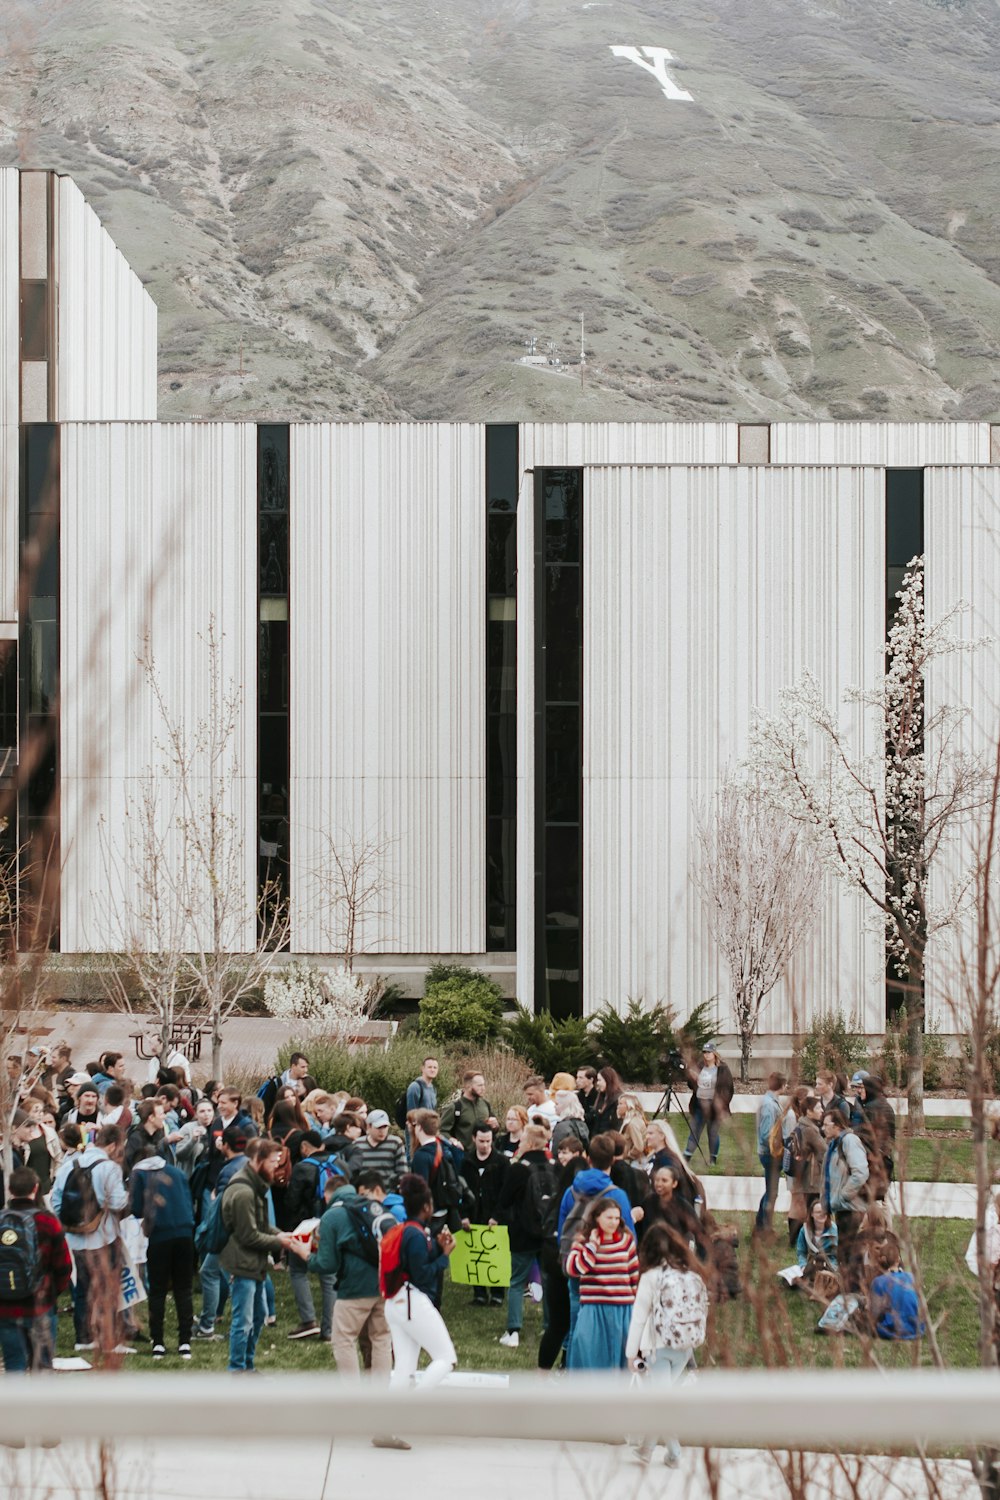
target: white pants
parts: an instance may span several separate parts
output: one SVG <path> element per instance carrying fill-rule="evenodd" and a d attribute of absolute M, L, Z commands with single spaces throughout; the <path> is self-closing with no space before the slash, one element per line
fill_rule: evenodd
<path fill-rule="evenodd" d="M 433 1387 L 442 1381 L 457 1364 L 457 1356 L 450 1335 L 442 1317 L 428 1297 L 418 1289 L 404 1286 L 394 1297 L 385 1302 L 385 1316 L 391 1333 L 394 1367 L 390 1383 L 394 1387 L 408 1386 L 417 1368 L 421 1348 L 426 1350 L 431 1362 L 421 1382 L 423 1388 Z"/>

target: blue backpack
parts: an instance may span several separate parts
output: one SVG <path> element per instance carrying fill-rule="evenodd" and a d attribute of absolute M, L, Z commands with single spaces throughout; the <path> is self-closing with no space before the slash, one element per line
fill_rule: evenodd
<path fill-rule="evenodd" d="M 230 1237 L 230 1232 L 224 1222 L 222 1215 L 222 1207 L 225 1191 L 214 1199 L 208 1212 L 202 1219 L 196 1230 L 194 1239 L 196 1251 L 201 1255 L 219 1254 L 225 1247 Z"/>
<path fill-rule="evenodd" d="M 316 1200 L 316 1217 L 322 1217 L 328 1206 L 325 1198 L 325 1188 L 331 1178 L 337 1178 L 339 1187 L 350 1183 L 350 1177 L 342 1157 L 315 1156 L 310 1159 L 317 1165 Z"/>

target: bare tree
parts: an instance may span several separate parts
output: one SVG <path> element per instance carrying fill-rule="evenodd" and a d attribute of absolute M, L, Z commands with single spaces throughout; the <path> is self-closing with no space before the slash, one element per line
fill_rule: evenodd
<path fill-rule="evenodd" d="M 751 1055 L 764 1001 L 785 973 L 795 947 L 811 929 L 818 902 L 818 882 L 801 827 L 767 800 L 753 781 L 730 776 L 721 783 L 711 816 L 699 820 L 699 859 L 695 871 L 712 931 L 729 971 L 731 999 L 741 1046 L 741 1080 L 748 1082 Z"/>
<path fill-rule="evenodd" d="M 322 833 L 323 854 L 319 865 L 311 873 L 320 926 L 331 949 L 342 957 L 345 969 L 352 974 L 355 958 L 370 946 L 370 931 L 387 915 L 390 890 L 387 862 L 391 841 L 376 832 L 355 833 L 348 830 L 334 835 Z"/>
<path fill-rule="evenodd" d="M 125 966 L 111 974 L 111 998 L 124 1009 L 133 1009 L 132 989 L 137 980 L 140 1002 L 151 1008 L 165 1045 L 179 1020 L 201 1021 L 210 1031 L 213 1075 L 221 1076 L 222 1028 L 241 1001 L 259 989 L 289 935 L 289 906 L 282 895 L 267 887 L 252 904 L 254 931 L 248 932 L 246 825 L 234 808 L 231 790 L 241 774 L 236 744 L 243 690 L 222 680 L 221 639 L 213 618 L 205 635 L 210 707 L 203 718 L 190 726 L 169 706 L 148 640 L 139 661 L 157 709 L 161 726 L 161 764 L 147 772 L 139 798 L 130 805 L 122 879 L 111 904 Z"/>
<path fill-rule="evenodd" d="M 783 693 L 780 711 L 772 717 L 760 716 L 753 727 L 751 765 L 771 799 L 803 826 L 822 865 L 866 896 L 881 917 L 890 954 L 906 996 L 908 1120 L 911 1130 L 923 1129 L 923 1045 L 925 949 L 934 933 L 952 924 L 964 893 L 959 884 L 937 910 L 929 899 L 930 874 L 945 839 L 982 804 L 982 768 L 959 749 L 957 731 L 965 715 L 951 705 L 925 712 L 924 676 L 932 660 L 968 647 L 951 633 L 958 606 L 932 625 L 924 625 L 923 559 L 912 559 L 898 595 L 899 607 L 888 637 L 885 672 L 874 690 L 851 689 L 845 698 L 874 718 L 874 750 L 868 754 L 852 741 L 823 700 L 817 681 L 809 674 Z"/>

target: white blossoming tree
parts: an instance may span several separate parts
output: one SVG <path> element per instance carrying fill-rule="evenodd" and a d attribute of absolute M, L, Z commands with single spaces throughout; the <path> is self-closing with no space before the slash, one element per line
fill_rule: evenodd
<path fill-rule="evenodd" d="M 370 1016 L 384 989 L 383 980 L 355 974 L 345 967 L 329 972 L 320 971 L 296 960 L 285 968 L 272 970 L 264 984 L 264 1002 L 270 1014 L 276 1018 L 298 1024 L 302 1040 L 318 1038 L 344 1044 L 355 1034 L 359 1025 Z"/>
<path fill-rule="evenodd" d="M 800 823 L 823 866 L 865 894 L 884 924 L 888 953 L 906 997 L 908 1110 L 911 1130 L 923 1129 L 923 1045 L 925 952 L 935 932 L 953 921 L 964 892 L 956 886 L 937 907 L 930 897 L 930 874 L 947 837 L 982 803 L 982 767 L 960 751 L 956 732 L 965 712 L 946 705 L 926 714 L 923 679 L 931 660 L 970 646 L 951 631 L 960 605 L 932 624 L 924 623 L 923 558 L 915 557 L 907 568 L 887 642 L 885 672 L 874 690 L 850 689 L 845 699 L 875 717 L 875 750 L 867 754 L 851 742 L 810 673 L 782 694 L 778 714 L 758 717 L 752 729 L 750 765 L 771 800 Z"/>
<path fill-rule="evenodd" d="M 754 780 L 728 775 L 722 782 L 709 815 L 698 820 L 699 857 L 694 871 L 711 929 L 729 973 L 731 1001 L 741 1044 L 741 1080 L 748 1083 L 750 1060 L 764 1002 L 785 973 L 796 946 L 810 930 L 818 903 L 819 883 L 815 878 L 815 865 L 802 826 L 766 798 Z"/>

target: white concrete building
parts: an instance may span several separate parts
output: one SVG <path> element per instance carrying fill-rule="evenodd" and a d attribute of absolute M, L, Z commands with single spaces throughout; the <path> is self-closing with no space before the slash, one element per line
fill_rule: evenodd
<path fill-rule="evenodd" d="M 59 851 L 58 942 L 64 955 L 119 948 L 143 787 L 156 775 L 165 818 L 176 781 L 163 766 L 163 719 L 138 658 L 150 654 L 168 712 L 192 729 L 214 713 L 207 635 L 215 630 L 222 686 L 233 693 L 220 805 L 241 833 L 231 872 L 241 894 L 227 940 L 238 951 L 253 941 L 261 883 L 277 874 L 291 895 L 293 951 L 329 959 L 343 947 L 328 897 L 331 860 L 359 839 L 380 844 L 385 895 L 368 910 L 356 943 L 365 964 L 419 987 L 428 957 L 444 954 L 493 969 L 526 1004 L 584 1013 L 635 994 L 669 1001 L 681 1015 L 726 987 L 690 875 L 697 808 L 746 749 L 750 716 L 809 668 L 835 703 L 850 684 L 874 685 L 881 670 L 888 604 L 910 555 L 926 552 L 928 614 L 964 597 L 970 635 L 1000 635 L 1000 429 L 985 423 L 334 423 L 156 422 L 156 309 L 73 184 L 51 174 L 0 169 L 0 639 L 8 643 L 0 700 L 7 798 L 20 841 Z M 787 1035 L 817 1011 L 839 1006 L 873 1034 L 885 1029 L 885 951 L 858 894 L 829 887 L 813 937 L 768 1005 L 762 1031 Z M 927 684 L 930 700 L 967 703 L 969 745 L 988 746 L 997 732 L 1000 684 L 996 649 L 942 663 Z M 943 1031 L 954 1026 L 940 995 L 941 951 L 930 1004 Z M 717 1025 L 733 1029 L 722 1000 Z"/>

